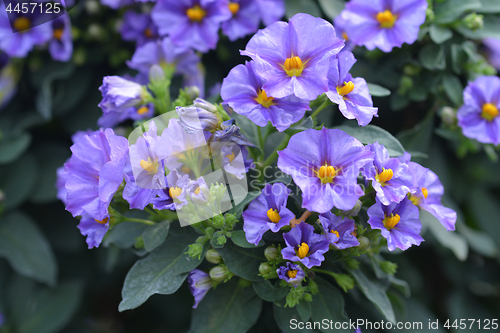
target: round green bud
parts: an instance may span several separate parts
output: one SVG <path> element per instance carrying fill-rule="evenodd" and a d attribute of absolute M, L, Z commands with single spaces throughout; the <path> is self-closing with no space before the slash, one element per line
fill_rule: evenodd
<path fill-rule="evenodd" d="M 303 296 L 303 300 L 307 302 L 312 302 L 313 298 L 311 294 L 309 293 L 305 293 Z"/>
<path fill-rule="evenodd" d="M 225 221 L 227 226 L 231 229 L 238 221 L 236 218 L 237 217 L 233 214 L 226 214 L 225 217 Z"/>
<path fill-rule="evenodd" d="M 213 267 L 209 272 L 209 274 L 212 280 L 220 282 L 226 280 L 226 279 L 229 275 L 229 272 L 227 268 L 222 266 L 215 266 L 217 267 Z"/>
<path fill-rule="evenodd" d="M 276 259 L 280 257 L 280 253 L 278 249 L 274 246 L 270 246 L 266 248 L 264 254 L 267 260 L 268 259 L 270 261 L 275 261 Z"/>
<path fill-rule="evenodd" d="M 214 231 L 215 230 L 211 227 L 207 227 L 205 230 L 206 235 L 210 237 L 213 235 Z"/>
<path fill-rule="evenodd" d="M 469 29 L 474 30 L 482 29 L 484 26 L 484 16 L 473 12 L 466 16 L 463 20 L 464 23 Z"/>
<path fill-rule="evenodd" d="M 259 267 L 259 273 L 264 276 L 270 274 L 271 270 L 271 269 L 270 265 L 266 262 L 262 263 L 261 263 Z"/>
<path fill-rule="evenodd" d="M 394 275 L 396 273 L 398 266 L 398 265 L 392 262 L 388 261 L 381 261 L 380 264 L 381 269 L 386 273 L 390 275 Z"/>
<path fill-rule="evenodd" d="M 187 253 L 191 258 L 198 257 L 200 257 L 203 251 L 203 246 L 197 243 L 193 243 L 195 244 L 190 244 Z"/>
<path fill-rule="evenodd" d="M 227 238 L 223 235 L 222 235 L 217 238 L 217 242 L 219 245 L 223 245 L 227 242 Z"/>
<path fill-rule="evenodd" d="M 222 262 L 222 258 L 221 257 L 217 251 L 213 249 L 209 249 L 206 253 L 205 257 L 207 261 L 214 264 L 218 264 Z"/>
<path fill-rule="evenodd" d="M 359 267 L 360 262 L 355 259 L 351 258 L 349 259 L 347 259 L 346 262 L 347 266 L 351 269 L 354 270 L 358 269 Z"/>
<path fill-rule="evenodd" d="M 370 245 L 370 241 L 366 237 L 362 236 L 358 238 L 359 243 L 360 243 L 357 248 L 359 252 L 363 252 L 367 250 L 368 249 Z"/>
<path fill-rule="evenodd" d="M 446 106 L 440 110 L 440 115 L 443 122 L 448 125 L 453 125 L 456 123 L 457 119 L 455 110 L 453 108 Z"/>
<path fill-rule="evenodd" d="M 231 238 L 232 234 L 231 232 L 226 232 L 226 234 L 225 234 L 227 238 Z"/>
<path fill-rule="evenodd" d="M 218 215 L 214 217 L 213 216 L 212 222 L 213 220 L 212 224 L 214 228 L 221 229 L 224 227 L 225 221 L 224 217 L 222 215 Z"/>

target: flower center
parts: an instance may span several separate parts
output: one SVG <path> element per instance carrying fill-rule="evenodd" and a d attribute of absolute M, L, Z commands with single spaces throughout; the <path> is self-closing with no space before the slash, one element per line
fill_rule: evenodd
<path fill-rule="evenodd" d="M 340 87 L 340 86 L 336 88 L 339 95 L 344 96 L 352 92 L 354 88 L 354 83 L 351 81 L 347 82 L 344 82 L 343 86 Z"/>
<path fill-rule="evenodd" d="M 400 216 L 397 214 L 391 214 L 390 216 L 386 217 L 383 221 L 384 226 L 389 230 L 395 227 L 400 221 Z"/>
<path fill-rule="evenodd" d="M 307 256 L 309 252 L 309 248 L 308 244 L 307 244 L 303 242 L 299 247 L 297 251 L 297 254 L 300 259 L 302 259 Z"/>
<path fill-rule="evenodd" d="M 151 28 L 148 27 L 144 32 L 144 34 L 147 38 L 151 38 L 153 37 L 153 33 Z"/>
<path fill-rule="evenodd" d="M 156 161 L 154 162 L 150 159 L 152 158 L 148 158 L 148 160 L 142 160 L 140 161 L 140 165 L 145 171 L 155 174 L 158 170 L 158 164 Z"/>
<path fill-rule="evenodd" d="M 292 279 L 296 277 L 298 271 L 296 270 L 289 270 L 287 273 L 288 277 Z"/>
<path fill-rule="evenodd" d="M 201 188 L 199 187 L 197 187 L 194 193 L 196 194 L 194 195 L 199 195 L 201 190 Z"/>
<path fill-rule="evenodd" d="M 331 183 L 336 175 L 336 171 L 334 167 L 326 164 L 325 165 L 320 167 L 319 171 L 317 171 L 317 175 L 320 179 L 322 183 L 323 184 L 327 183 Z"/>
<path fill-rule="evenodd" d="M 346 41 L 350 40 L 349 39 L 347 34 L 345 33 L 347 32 L 343 32 L 342 34 L 342 38 Z"/>
<path fill-rule="evenodd" d="M 183 190 L 179 187 L 171 187 L 169 190 L 169 194 L 172 199 L 173 199 L 181 195 L 182 191 Z"/>
<path fill-rule="evenodd" d="M 235 155 L 233 151 L 231 154 L 225 156 L 228 158 L 230 164 L 235 158 Z"/>
<path fill-rule="evenodd" d="M 18 31 L 21 31 L 29 29 L 31 26 L 30 20 L 28 18 L 24 17 L 20 17 L 16 19 L 13 24 L 15 29 Z"/>
<path fill-rule="evenodd" d="M 228 5 L 229 10 L 230 10 L 233 15 L 233 16 L 237 14 L 240 8 L 240 7 L 239 3 L 231 2 Z"/>
<path fill-rule="evenodd" d="M 278 213 L 277 209 L 275 209 L 273 210 L 272 208 L 267 211 L 267 215 L 270 221 L 274 223 L 278 223 L 279 222 L 281 218 L 279 214 Z"/>
<path fill-rule="evenodd" d="M 428 191 L 427 188 L 423 187 L 422 189 L 422 193 L 425 199 L 427 199 L 428 195 Z"/>
<path fill-rule="evenodd" d="M 294 57 L 287 58 L 285 61 L 284 66 L 283 66 L 288 76 L 292 77 L 293 76 L 300 76 L 302 72 L 304 69 L 304 64 L 301 59 L 301 58 L 297 56 L 292 56 Z"/>
<path fill-rule="evenodd" d="M 260 90 L 258 93 L 258 96 L 255 98 L 257 102 L 263 106 L 263 107 L 268 108 L 272 105 L 274 105 L 274 101 L 273 103 L 274 98 L 272 97 L 268 97 L 265 91 L 264 90 Z"/>
<path fill-rule="evenodd" d="M 385 185 L 385 183 L 393 178 L 393 173 L 392 169 L 387 169 L 383 168 L 383 170 L 380 174 L 376 175 L 376 179 L 380 184 Z"/>
<path fill-rule="evenodd" d="M 383 12 L 379 12 L 376 16 L 377 21 L 379 22 L 382 28 L 392 28 L 394 25 L 398 15 L 394 15 L 390 10 L 386 10 Z"/>
<path fill-rule="evenodd" d="M 482 108 L 482 111 L 481 116 L 485 119 L 489 121 L 491 121 L 499 115 L 499 111 L 497 107 L 494 105 L 490 103 L 485 103 Z"/>
<path fill-rule="evenodd" d="M 187 9 L 186 14 L 191 21 L 201 22 L 206 15 L 206 11 L 202 9 L 199 5 L 195 5 L 194 7 Z"/>
<path fill-rule="evenodd" d="M 106 224 L 108 222 L 109 218 L 107 217 L 102 220 L 95 220 L 97 223 L 102 224 Z"/>
<path fill-rule="evenodd" d="M 54 39 L 59 40 L 61 40 L 64 30 L 62 29 L 54 29 L 53 35 Z"/>
<path fill-rule="evenodd" d="M 338 237 L 340 237 L 338 231 L 334 230 L 330 230 L 332 231 L 330 232 Z"/>
<path fill-rule="evenodd" d="M 138 108 L 136 112 L 140 115 L 142 115 L 146 114 L 149 110 L 149 108 L 147 106 L 143 106 L 139 108 L 139 110 Z"/>

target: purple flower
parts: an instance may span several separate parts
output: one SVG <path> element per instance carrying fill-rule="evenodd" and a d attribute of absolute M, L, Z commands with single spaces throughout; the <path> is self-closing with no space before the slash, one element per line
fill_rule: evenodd
<path fill-rule="evenodd" d="M 213 285 L 213 281 L 208 274 L 198 269 L 194 269 L 189 273 L 187 278 L 190 290 L 195 300 L 195 304 L 194 304 L 193 308 L 196 308 L 200 302 Z"/>
<path fill-rule="evenodd" d="M 282 254 L 283 258 L 294 262 L 300 262 L 309 269 L 315 266 L 320 266 L 322 261 L 326 258 L 322 255 L 329 250 L 329 240 L 325 237 L 327 236 L 314 233 L 314 227 L 306 222 L 301 222 L 290 231 L 284 234 L 283 235 L 287 247 L 282 250 Z"/>
<path fill-rule="evenodd" d="M 320 130 L 310 129 L 292 136 L 286 149 L 278 152 L 279 155 L 277 165 L 283 172 L 291 175 L 295 183 L 302 190 L 302 206 L 311 211 L 322 213 L 329 211 L 334 207 L 343 210 L 350 210 L 356 205 L 357 201 L 364 193 L 357 183 L 360 168 L 373 160 L 373 153 L 365 149 L 359 141 L 340 130 L 324 128 Z"/>
<path fill-rule="evenodd" d="M 305 273 L 301 267 L 300 265 L 294 264 L 290 262 L 286 262 L 286 266 L 282 266 L 278 268 L 276 272 L 281 280 L 283 280 L 290 284 L 294 287 L 298 287 L 301 283 L 302 281 L 305 277 Z"/>
<path fill-rule="evenodd" d="M 132 0 L 100 0 L 101 3 L 115 10 L 132 4 L 135 2 Z"/>
<path fill-rule="evenodd" d="M 368 214 L 369 218 L 368 222 L 373 229 L 380 229 L 382 236 L 387 239 L 388 249 L 393 252 L 397 247 L 403 250 L 407 249 L 412 245 L 419 245 L 424 240 L 420 235 L 422 226 L 419 220 L 419 210 L 407 197 L 399 203 L 392 203 L 387 206 L 383 205 L 377 198 L 375 204 L 368 209 Z"/>
<path fill-rule="evenodd" d="M 270 230 L 275 233 L 279 231 L 283 226 L 288 225 L 291 219 L 295 218 L 294 214 L 286 207 L 287 199 L 291 192 L 283 183 L 275 183 L 273 184 L 266 184 L 261 193 L 256 199 L 251 202 L 246 211 L 242 214 L 244 222 L 243 229 L 248 242 L 257 245 L 266 231 Z"/>
<path fill-rule="evenodd" d="M 500 144 L 500 119 L 499 115 L 500 101 L 500 79 L 496 76 L 481 76 L 474 81 L 469 83 L 464 91 L 464 105 L 458 111 L 457 115 L 458 121 L 458 125 L 462 128 L 463 134 L 467 137 L 475 139 L 480 142 L 485 143 L 490 143 L 496 145 Z"/>
<path fill-rule="evenodd" d="M 137 106 L 144 103 L 143 101 L 147 92 L 143 86 L 133 81 L 117 76 L 107 76 L 103 78 L 103 84 L 99 89 L 101 92 L 103 98 L 99 105 L 102 109 L 104 113 L 111 112 L 118 112 L 120 113 L 128 109 L 133 106 Z"/>
<path fill-rule="evenodd" d="M 167 209 L 172 210 L 179 210 L 188 203 L 186 198 L 187 192 L 187 186 L 190 182 L 189 175 L 185 174 L 180 176 L 178 171 L 176 169 L 172 169 L 166 178 L 167 180 L 167 188 L 157 192 L 158 197 L 152 199 L 153 207 L 159 210 Z"/>
<path fill-rule="evenodd" d="M 201 52 L 206 52 L 211 49 L 215 48 L 218 41 L 218 31 L 221 23 L 229 19 L 232 15 L 225 0 L 186 0 L 182 1 L 174 0 L 159 0 L 152 11 L 152 18 L 158 28 L 160 35 L 169 35 L 173 43 L 179 46 L 194 49 Z"/>
<path fill-rule="evenodd" d="M 254 0 L 259 8 L 260 15 L 265 26 L 268 26 L 284 17 L 286 8 L 285 7 L 285 0 Z"/>
<path fill-rule="evenodd" d="M 258 77 L 255 72 L 255 63 L 252 61 L 237 66 L 231 70 L 228 76 L 224 79 L 221 90 L 221 96 L 225 104 L 228 104 L 237 113 L 245 116 L 259 126 L 263 127 L 267 125 L 268 121 L 280 131 L 284 131 L 292 124 L 298 121 L 303 117 L 306 110 L 309 110 L 309 103 L 294 96 L 290 96 L 283 98 L 275 98 L 268 96 L 265 90 L 263 90 L 264 80 Z"/>
<path fill-rule="evenodd" d="M 356 46 L 349 38 L 345 30 L 345 27 L 347 22 L 343 19 L 341 15 L 338 15 L 334 20 L 334 27 L 336 31 L 337 35 L 340 38 L 344 39 L 345 43 L 345 47 L 341 50 L 346 51 L 352 51 L 355 47 Z"/>
<path fill-rule="evenodd" d="M 374 158 L 373 163 L 367 164 L 362 170 L 363 176 L 372 181 L 372 185 L 377 194 L 377 198 L 385 205 L 389 205 L 392 202 L 399 202 L 404 199 L 409 192 L 412 185 L 412 177 L 408 169 L 407 164 L 401 162 L 396 158 L 390 158 L 387 149 L 377 142 L 371 144 L 365 148 L 374 153 Z"/>
<path fill-rule="evenodd" d="M 217 114 L 217 111 L 213 112 L 197 106 L 193 105 L 194 106 L 182 107 L 176 107 L 176 111 L 179 116 L 179 124 L 184 128 L 187 133 L 196 133 L 200 131 L 213 131 L 220 127 L 221 119 Z"/>
<path fill-rule="evenodd" d="M 133 106 L 128 108 L 123 111 L 111 111 L 109 110 L 105 113 L 98 119 L 97 124 L 101 127 L 108 128 L 113 127 L 118 124 L 126 120 L 130 119 L 135 120 L 148 119 L 153 117 L 155 109 L 153 103 L 148 103 L 148 104 L 137 106 Z"/>
<path fill-rule="evenodd" d="M 483 43 L 486 47 L 486 54 L 489 62 L 492 66 L 498 70 L 500 70 L 500 39 L 494 38 L 487 38 L 482 41 Z"/>
<path fill-rule="evenodd" d="M 109 229 L 109 222 L 107 217 L 101 221 L 97 221 L 87 214 L 83 213 L 80 221 L 78 225 L 78 228 L 83 236 L 87 236 L 86 240 L 89 249 L 95 247 L 99 247 L 105 235 Z"/>
<path fill-rule="evenodd" d="M 410 198 L 411 202 L 420 208 L 427 211 L 437 218 L 444 227 L 449 231 L 455 230 L 455 225 L 457 217 L 456 212 L 449 208 L 443 206 L 441 202 L 441 198 L 444 193 L 444 188 L 436 174 L 430 170 L 414 162 L 410 162 L 408 157 L 409 171 L 413 177 L 413 181 L 412 192 L 409 198 Z"/>
<path fill-rule="evenodd" d="M 142 13 L 138 13 L 132 10 L 128 10 L 123 16 L 123 23 L 120 29 L 120 32 L 123 40 L 136 42 L 139 46 L 144 44 L 149 41 L 155 41 L 158 37 L 157 27 L 153 23 L 149 14 Z"/>
<path fill-rule="evenodd" d="M 415 42 L 418 36 L 420 25 L 424 23 L 426 16 L 426 11 L 428 4 L 426 0 L 381 0 L 377 1 L 367 0 L 352 0 L 347 2 L 345 10 L 340 14 L 345 23 L 345 30 L 350 40 L 357 45 L 364 45 L 367 49 L 372 50 L 378 48 L 385 52 L 390 52 L 393 47 L 400 47 L 405 43 L 411 44 Z"/>
<path fill-rule="evenodd" d="M 102 130 L 91 136 L 87 135 L 83 137 L 71 147 L 73 155 L 65 165 L 65 169 L 67 174 L 67 180 L 65 185 L 67 193 L 67 204 L 66 209 L 76 216 L 86 213 L 96 220 L 101 221 L 109 217 L 108 212 L 108 208 L 113 196 L 123 181 L 123 172 L 127 156 L 128 148 L 128 143 L 127 139 L 115 135 L 112 129 Z"/>
<path fill-rule="evenodd" d="M 68 61 L 71 57 L 73 52 L 73 48 L 70 19 L 68 14 L 65 14 L 51 21 L 53 32 L 53 36 L 49 44 L 49 51 L 51 56 L 54 60 L 61 61 Z"/>
<path fill-rule="evenodd" d="M 209 202 L 210 198 L 210 190 L 207 185 L 203 177 L 199 177 L 196 181 L 190 181 L 186 187 L 186 191 L 192 201 L 196 205 L 205 205 Z"/>
<path fill-rule="evenodd" d="M 239 127 L 234 124 L 236 120 L 231 119 L 223 122 L 221 125 L 221 129 L 213 133 L 211 140 L 214 142 L 229 143 L 233 143 L 242 146 L 246 146 L 255 147 L 255 145 L 243 136 L 241 132 Z"/>
<path fill-rule="evenodd" d="M 259 8 L 255 0 L 230 0 L 228 7 L 231 12 L 232 16 L 230 19 L 222 23 L 222 31 L 228 37 L 230 41 L 234 41 L 247 35 L 256 32 L 259 26 L 260 16 Z"/>
<path fill-rule="evenodd" d="M 56 170 L 57 176 L 56 182 L 55 186 L 57 190 L 57 198 L 63 202 L 66 206 L 67 201 L 66 200 L 67 192 L 65 186 L 67 179 L 67 174 L 65 170 L 65 166 L 63 165 Z"/>
<path fill-rule="evenodd" d="M 337 249 L 341 250 L 359 245 L 359 242 L 354 234 L 355 228 L 354 221 L 348 218 L 342 218 L 331 213 L 331 212 L 327 212 L 319 215 L 319 219 L 322 226 L 325 234 L 329 241 L 330 245 Z"/>
<path fill-rule="evenodd" d="M 251 39 L 247 45 L 246 50 L 241 53 L 250 57 L 256 61 L 255 68 L 256 73 L 266 81 L 262 89 L 270 96 L 281 98 L 291 95 L 308 100 L 314 100 L 319 95 L 328 91 L 328 81 L 327 77 L 330 57 L 338 53 L 343 46 L 343 41 L 336 37 L 334 28 L 331 24 L 320 18 L 315 18 L 307 14 L 299 13 L 290 19 L 290 23 L 282 22 L 277 22 L 264 29 L 257 32 Z"/>
<path fill-rule="evenodd" d="M 377 115 L 378 110 L 373 104 L 366 81 L 362 78 L 353 78 L 349 71 L 356 61 L 353 54 L 348 51 L 342 51 L 337 57 L 333 57 L 330 61 L 330 67 L 328 77 L 329 90 L 326 94 L 332 102 L 338 104 L 341 112 L 347 119 L 357 119 L 358 125 L 363 126 L 367 125 L 371 121 L 373 117 Z"/>
<path fill-rule="evenodd" d="M 248 160 L 245 159 L 244 152 L 239 146 L 235 145 L 230 145 L 226 146 L 221 146 L 221 153 L 223 169 L 229 173 L 233 175 L 239 179 L 244 179 L 245 175 L 249 168 L 248 166 Z"/>
<path fill-rule="evenodd" d="M 32 50 L 35 45 L 40 45 L 45 43 L 52 37 L 52 30 L 50 22 L 39 24 L 42 17 L 38 12 L 31 14 L 28 10 L 28 14 L 18 13 L 13 10 L 8 16 L 5 8 L 5 4 L 0 5 L 0 49 L 12 57 L 24 58 Z M 12 1 L 10 6 L 14 9 L 16 5 L 22 6 L 22 2 Z M 12 18 L 13 28 L 12 28 L 9 20 L 9 16 Z"/>

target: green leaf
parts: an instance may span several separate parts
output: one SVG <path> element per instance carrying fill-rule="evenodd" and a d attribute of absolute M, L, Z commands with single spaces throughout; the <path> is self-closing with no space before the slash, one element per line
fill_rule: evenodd
<path fill-rule="evenodd" d="M 269 280 L 265 280 L 261 281 L 254 281 L 252 284 L 254 289 L 258 296 L 266 301 L 271 302 L 276 302 L 282 300 L 288 293 L 290 289 L 289 287 L 281 287 L 278 280 L 274 286 Z"/>
<path fill-rule="evenodd" d="M 345 6 L 345 2 L 342 0 L 319 0 L 319 3 L 321 8 L 326 15 L 326 16 L 332 20 L 336 17 L 341 13 Z"/>
<path fill-rule="evenodd" d="M 197 267 L 203 259 L 203 255 L 199 258 L 190 258 L 185 253 L 189 244 L 193 243 L 196 238 L 196 234 L 191 230 L 187 231 L 183 229 L 182 231 L 169 237 L 165 243 L 143 259 L 136 262 L 127 274 L 122 291 L 122 297 L 123 299 L 119 305 L 119 312 L 136 308 L 142 304 L 153 294 L 171 294 L 177 291 L 187 277 L 187 273 Z"/>
<path fill-rule="evenodd" d="M 388 96 L 392 93 L 391 92 L 390 90 L 383 87 L 382 86 L 371 83 L 366 84 L 368 85 L 369 91 L 372 96 L 379 97 L 383 97 Z"/>
<path fill-rule="evenodd" d="M 334 323 L 339 322 L 348 322 L 349 320 L 345 313 L 344 306 L 344 299 L 340 291 L 324 280 L 320 278 L 316 277 L 315 280 L 317 282 L 319 289 L 319 293 L 313 296 L 313 300 L 311 304 L 311 318 L 313 322 L 317 321 L 320 322 L 325 319 L 333 321 Z M 320 332 L 334 332 L 338 333 L 343 332 L 350 332 L 350 329 L 327 329 L 321 328 Z"/>
<path fill-rule="evenodd" d="M 242 229 L 237 231 L 233 231 L 231 237 L 232 241 L 238 246 L 244 248 L 254 248 L 263 246 L 266 243 L 262 240 L 260 241 L 257 246 L 248 242 L 246 238 L 245 233 Z"/>
<path fill-rule="evenodd" d="M 464 235 L 468 242 L 471 248 L 480 254 L 484 256 L 491 257 L 493 258 L 498 257 L 499 249 L 491 235 L 485 232 L 475 230 L 470 228 L 464 224 L 457 221 L 457 231 Z"/>
<path fill-rule="evenodd" d="M 12 162 L 16 160 L 20 155 L 24 153 L 29 146 L 31 142 L 31 134 L 26 132 L 22 132 L 11 136 L 4 135 L 6 136 L 0 140 L 0 164 L 7 164 Z"/>
<path fill-rule="evenodd" d="M 446 62 L 444 49 L 443 45 L 429 44 L 421 49 L 419 53 L 419 59 L 423 66 L 427 69 L 431 70 L 438 69 L 442 70 L 446 68 Z"/>
<path fill-rule="evenodd" d="M 24 275 L 40 282 L 53 286 L 56 284 L 57 272 L 57 263 L 49 243 L 36 224 L 26 215 L 20 212 L 14 212 L 4 216 L 0 220 L 0 256 L 5 257 L 9 262 L 13 269 L 19 274 Z"/>
<path fill-rule="evenodd" d="M 256 322 L 260 314 L 262 307 L 262 300 L 258 297 L 250 286 L 244 287 L 234 278 L 227 283 L 219 285 L 216 289 L 209 291 L 197 308 L 193 310 L 191 321 L 190 333 L 243 333 L 248 331 Z"/>
<path fill-rule="evenodd" d="M 358 286 L 363 293 L 378 309 L 384 316 L 389 322 L 395 323 L 396 321 L 395 315 L 391 304 L 385 290 L 384 286 L 381 285 L 379 281 L 375 281 L 371 280 L 363 273 L 361 269 L 356 270 L 349 270 L 350 274 L 354 277 Z"/>
<path fill-rule="evenodd" d="M 484 15 L 484 26 L 482 29 L 472 30 L 463 25 L 458 27 L 457 30 L 466 37 L 475 40 L 481 40 L 487 38 L 493 38 L 500 39 L 500 22 L 497 16 L 491 15 Z"/>
<path fill-rule="evenodd" d="M 306 13 L 316 17 L 321 17 L 321 12 L 318 5 L 316 3 L 309 0 L 288 0 L 286 6 L 286 17 L 289 18 L 293 17 L 296 13 Z"/>
<path fill-rule="evenodd" d="M 145 249 L 149 252 L 153 251 L 155 249 L 163 243 L 167 237 L 170 226 L 169 221 L 164 221 L 147 227 L 142 234 Z"/>
<path fill-rule="evenodd" d="M 289 128 L 284 132 L 287 134 L 292 135 L 298 133 L 298 132 L 313 128 L 314 124 L 313 120 L 310 116 L 304 119 L 298 124 Z M 278 143 L 278 144 L 281 143 L 281 139 Z"/>
<path fill-rule="evenodd" d="M 227 212 L 235 215 L 238 220 L 241 218 L 241 215 L 245 207 L 252 201 L 258 197 L 261 193 L 260 191 L 250 191 L 252 192 L 248 192 L 247 196 L 237 205 Z"/>
<path fill-rule="evenodd" d="M 441 44 L 446 41 L 453 37 L 453 33 L 451 29 L 433 24 L 433 25 L 430 26 L 430 36 L 433 41 L 437 44 Z"/>
<path fill-rule="evenodd" d="M 416 151 L 424 153 L 428 153 L 429 146 L 433 131 L 434 127 L 433 123 L 435 115 L 433 112 L 429 112 L 424 119 L 412 129 L 404 131 L 398 134 L 398 139 L 403 145 L 407 151 Z"/>
<path fill-rule="evenodd" d="M 448 74 L 443 77 L 443 86 L 445 91 L 447 95 L 454 104 L 458 106 L 463 104 L 463 91 L 464 89 L 461 82 L 457 76 L 449 74 Z"/>
<path fill-rule="evenodd" d="M 266 141 L 266 143 L 264 147 L 264 156 L 268 156 L 272 154 L 276 154 L 276 151 L 279 146 L 284 139 L 286 134 L 282 132 L 277 132 L 270 134 Z"/>
<path fill-rule="evenodd" d="M 364 127 L 357 127 L 341 126 L 335 127 L 344 131 L 348 134 L 354 137 L 360 141 L 364 144 L 370 144 L 376 142 L 380 143 L 386 147 L 388 151 L 390 156 L 399 156 L 403 155 L 405 151 L 403 147 L 399 141 L 391 134 L 385 130 L 379 127 L 372 125 L 368 125 Z"/>
<path fill-rule="evenodd" d="M 479 9 L 481 6 L 481 2 L 478 0 L 446 0 L 448 1 L 440 2 L 436 3 L 434 8 L 435 18 L 434 22 L 438 24 L 442 24 L 451 23 L 458 19 L 467 12 L 470 11 Z"/>
<path fill-rule="evenodd" d="M 311 306 L 309 302 L 302 300 L 300 303 L 295 306 L 300 317 L 303 322 L 308 322 L 311 317 Z"/>
<path fill-rule="evenodd" d="M 5 192 L 5 201 L 4 201 L 6 208 L 12 208 L 20 205 L 23 201 L 29 197 L 38 177 L 38 170 L 36 161 L 32 153 L 27 153 L 16 161 L 8 165 L 3 166 L 0 170 L 0 188 Z"/>
<path fill-rule="evenodd" d="M 148 227 L 147 225 L 141 223 L 131 222 L 123 222 L 113 227 L 110 231 L 109 231 L 104 239 L 103 244 L 107 247 L 113 244 L 119 247 L 124 249 L 132 247 L 136 243 L 136 238 L 142 235 Z"/>
<path fill-rule="evenodd" d="M 451 47 L 451 60 L 453 71 L 458 75 L 462 73 L 463 69 L 464 66 L 467 61 L 468 57 L 467 54 L 462 47 L 462 45 L 456 44 L 452 44 Z"/>
<path fill-rule="evenodd" d="M 238 276 L 251 281 L 261 281 L 262 277 L 258 276 L 259 272 L 259 267 L 262 262 L 267 262 L 267 260 L 264 256 L 262 248 L 250 248 L 244 249 L 237 246 L 233 242 L 228 242 L 224 247 L 216 250 L 220 254 L 230 271 Z"/>
<path fill-rule="evenodd" d="M 300 333 L 311 333 L 315 331 L 305 328 L 305 324 L 303 329 L 298 328 L 298 323 L 303 321 L 298 312 L 296 307 L 291 308 L 282 306 L 280 307 L 275 304 L 273 306 L 274 318 L 277 324 L 281 331 L 289 333 L 295 332 Z"/>
<path fill-rule="evenodd" d="M 481 4 L 481 7 L 474 10 L 478 13 L 482 13 L 491 14 L 500 13 L 500 2 L 497 0 L 479 0 Z"/>

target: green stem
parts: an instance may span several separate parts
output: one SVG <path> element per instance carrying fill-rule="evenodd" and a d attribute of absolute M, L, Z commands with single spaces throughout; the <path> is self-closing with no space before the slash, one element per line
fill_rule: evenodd
<path fill-rule="evenodd" d="M 143 219 L 133 218 L 125 217 L 124 223 L 125 222 L 133 222 L 140 223 L 148 225 L 155 225 L 155 223 L 149 220 Z"/>
<path fill-rule="evenodd" d="M 262 150 L 264 149 L 264 139 L 262 135 L 261 128 L 260 126 L 257 126 L 258 136 L 259 141 L 259 145 Z"/>
<path fill-rule="evenodd" d="M 328 99 L 326 99 L 313 113 L 310 117 L 314 119 L 317 115 L 318 114 L 325 108 L 331 104 L 330 100 Z"/>
<path fill-rule="evenodd" d="M 327 274 L 335 278 L 335 276 L 338 274 L 329 271 L 317 268 L 312 268 L 311 270 L 315 272 Z"/>

